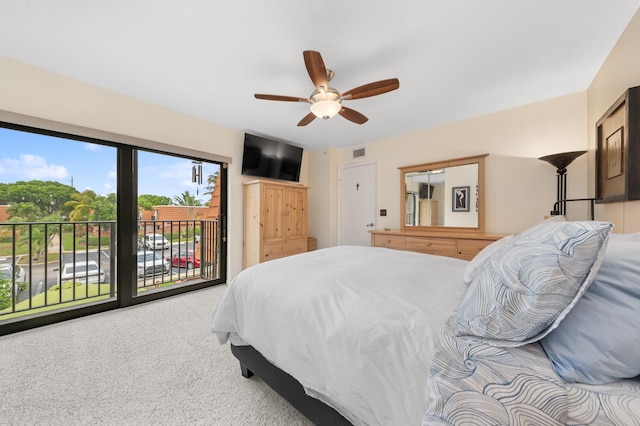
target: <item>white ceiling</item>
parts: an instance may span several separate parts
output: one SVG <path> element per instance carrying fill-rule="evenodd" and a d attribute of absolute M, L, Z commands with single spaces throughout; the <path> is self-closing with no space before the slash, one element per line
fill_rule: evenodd
<path fill-rule="evenodd" d="M 579 91 L 586 89 L 640 4 L 640 0 L 447 0 L 443 1 L 331 0 L 316 2 L 301 0 L 3 0 L 0 4 L 0 54 L 30 64 L 235 129 L 291 142 L 312 151 L 332 147 L 353 146 Z M 342 92 L 367 83 L 395 77 L 401 82 L 398 90 L 367 99 L 345 101 L 345 105 L 366 115 L 370 121 L 360 126 L 337 116 L 327 121 L 317 119 L 304 128 L 295 125 L 308 111 L 308 104 L 257 100 L 252 94 L 261 93 L 308 97 L 314 89 L 303 62 L 303 50 L 321 51 L 326 66 L 336 73 L 331 85 Z"/>

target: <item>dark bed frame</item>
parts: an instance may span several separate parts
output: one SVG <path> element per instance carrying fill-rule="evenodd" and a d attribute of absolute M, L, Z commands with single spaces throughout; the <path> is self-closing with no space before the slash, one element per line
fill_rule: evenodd
<path fill-rule="evenodd" d="M 334 409 L 321 401 L 306 394 L 302 386 L 297 380 L 268 361 L 252 346 L 239 346 L 231 345 L 231 353 L 239 360 L 242 376 L 249 378 L 254 374 L 275 391 L 306 417 L 316 425 L 353 425 L 347 420 Z"/>

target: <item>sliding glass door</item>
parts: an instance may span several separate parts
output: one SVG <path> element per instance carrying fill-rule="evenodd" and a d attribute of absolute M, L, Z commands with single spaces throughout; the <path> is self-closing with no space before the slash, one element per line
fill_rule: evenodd
<path fill-rule="evenodd" d="M 0 123 L 0 144 L 4 151 L 0 163 L 0 335 L 83 315 L 130 305 L 224 282 L 226 278 L 226 244 L 222 223 L 226 212 L 225 169 L 222 164 L 172 153 L 152 152 L 113 142 Z"/>

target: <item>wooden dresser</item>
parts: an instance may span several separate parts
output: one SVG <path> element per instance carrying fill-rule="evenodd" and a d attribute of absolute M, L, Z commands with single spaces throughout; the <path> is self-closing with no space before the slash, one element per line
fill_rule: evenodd
<path fill-rule="evenodd" d="M 466 260 L 471 260 L 485 247 L 495 241 L 500 239 L 506 235 L 497 234 L 469 233 L 458 232 L 452 233 L 391 230 L 390 231 L 378 230 L 370 231 L 371 235 L 371 246 L 376 247 L 385 247 L 394 249 L 419 252 L 424 253 L 458 258 Z"/>
<path fill-rule="evenodd" d="M 244 255 L 243 264 L 244 268 L 269 260 L 288 256 L 307 251 L 308 244 L 307 225 L 307 193 L 308 187 L 295 183 L 288 183 L 273 181 L 256 180 L 244 183 Z"/>

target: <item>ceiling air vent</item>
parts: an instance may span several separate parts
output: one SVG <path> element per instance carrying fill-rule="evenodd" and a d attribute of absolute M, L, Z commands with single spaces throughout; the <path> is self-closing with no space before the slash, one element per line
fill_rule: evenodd
<path fill-rule="evenodd" d="M 365 149 L 363 146 L 362 148 L 358 148 L 353 150 L 353 154 L 352 157 L 353 159 L 365 157 Z"/>

